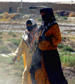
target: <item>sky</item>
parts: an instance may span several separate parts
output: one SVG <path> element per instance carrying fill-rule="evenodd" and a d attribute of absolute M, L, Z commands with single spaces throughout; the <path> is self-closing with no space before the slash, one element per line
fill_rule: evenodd
<path fill-rule="evenodd" d="M 75 0 L 22 0 L 24 2 L 71 2 L 71 1 L 75 2 Z M 21 0 L 0 0 L 0 2 L 20 2 Z"/>

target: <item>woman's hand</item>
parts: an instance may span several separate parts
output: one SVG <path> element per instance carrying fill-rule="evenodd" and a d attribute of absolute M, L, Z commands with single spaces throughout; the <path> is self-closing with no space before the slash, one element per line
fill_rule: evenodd
<path fill-rule="evenodd" d="M 16 61 L 17 57 L 13 57 L 12 60 L 14 63 Z"/>

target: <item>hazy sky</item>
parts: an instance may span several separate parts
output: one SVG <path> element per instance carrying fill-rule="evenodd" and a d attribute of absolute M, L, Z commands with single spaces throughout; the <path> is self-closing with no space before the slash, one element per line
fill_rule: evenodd
<path fill-rule="evenodd" d="M 22 0 L 24 2 L 71 2 L 71 1 L 75 2 L 75 0 Z M 5 1 L 9 2 L 10 1 L 12 2 L 17 1 L 15 2 L 21 1 L 21 0 L 0 0 L 0 1 L 4 2 Z"/>

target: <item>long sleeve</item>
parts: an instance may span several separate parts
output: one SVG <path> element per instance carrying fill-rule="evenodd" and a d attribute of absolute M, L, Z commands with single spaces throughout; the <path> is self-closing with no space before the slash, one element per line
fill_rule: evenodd
<path fill-rule="evenodd" d="M 53 35 L 52 40 L 53 41 L 53 45 L 56 45 L 61 42 L 61 35 L 60 30 L 58 25 L 55 25 L 55 27 L 53 27 L 53 33 L 52 31 Z"/>
<path fill-rule="evenodd" d="M 22 40 L 19 45 L 19 46 L 15 52 L 13 56 L 13 57 L 17 57 L 17 59 L 18 61 L 23 53 L 23 40 Z"/>

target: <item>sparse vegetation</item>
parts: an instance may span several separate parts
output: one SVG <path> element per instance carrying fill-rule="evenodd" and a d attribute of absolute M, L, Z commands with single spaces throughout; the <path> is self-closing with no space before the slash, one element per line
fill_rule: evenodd
<path fill-rule="evenodd" d="M 40 18 L 38 18 L 38 21 L 42 21 L 42 19 Z"/>
<path fill-rule="evenodd" d="M 1 42 L 3 40 L 1 39 L 0 39 Z"/>
<path fill-rule="evenodd" d="M 3 12 L 5 13 L 0 14 L 0 18 L 1 16 L 0 21 L 8 21 L 12 19 L 16 19 L 19 15 L 18 13 L 13 13 L 9 14 L 8 12 Z"/>
<path fill-rule="evenodd" d="M 0 82 L 2 84 L 6 84 L 7 83 L 8 84 L 12 82 L 12 84 L 18 84 L 16 83 L 21 84 L 22 82 L 22 75 L 24 68 L 23 62 L 23 58 L 22 55 L 20 60 L 15 62 L 16 63 L 13 63 L 11 55 L 10 57 L 5 57 L 5 58 L 0 55 L 0 65 L 1 63 L 0 68 L 0 73 L 1 71 L 0 75 L 1 73 L 0 78 L 1 79 Z M 14 82 L 13 80 L 14 78 Z M 6 76 L 5 77 L 5 75 L 6 75 Z"/>
<path fill-rule="evenodd" d="M 9 49 L 5 46 L 4 45 L 0 45 L 0 53 L 10 53 Z"/>
<path fill-rule="evenodd" d="M 16 37 L 16 34 L 14 32 L 10 31 L 9 33 L 8 31 L 8 34 L 14 36 L 12 37 Z"/>
<path fill-rule="evenodd" d="M 66 45 L 64 45 L 60 43 L 58 46 L 59 49 L 61 49 L 60 53 L 60 57 L 62 64 L 65 64 L 63 65 L 71 67 L 75 66 L 75 54 L 72 54 L 72 52 L 75 52 L 70 46 Z"/>
<path fill-rule="evenodd" d="M 0 32 L 0 36 L 2 33 L 4 32 Z"/>
<path fill-rule="evenodd" d="M 75 52 L 75 50 L 73 50 L 70 46 L 66 45 L 64 45 L 60 43 L 59 45 L 58 43 L 58 48 L 61 48 L 63 52 L 64 51 Z"/>
<path fill-rule="evenodd" d="M 65 20 L 67 20 L 67 17 L 65 16 L 62 18 Z"/>
<path fill-rule="evenodd" d="M 70 37 L 68 38 L 75 39 L 75 37 Z"/>
<path fill-rule="evenodd" d="M 61 54 L 60 52 L 60 57 L 61 61 L 64 65 L 72 67 L 75 66 L 75 54 L 73 54 L 69 52 L 62 52 Z"/>
<path fill-rule="evenodd" d="M 0 36 L 0 39 L 2 39 L 2 36 Z"/>
<path fill-rule="evenodd" d="M 70 46 L 66 45 L 62 48 L 62 52 L 63 51 L 75 52 Z"/>
<path fill-rule="evenodd" d="M 71 33 L 71 31 L 67 31 L 67 33 Z"/>
<path fill-rule="evenodd" d="M 9 41 L 18 46 L 21 41 L 21 39 L 17 39 L 14 38 L 6 40 Z"/>
<path fill-rule="evenodd" d="M 12 35 L 14 33 L 11 31 L 7 33 L 10 35 Z"/>
<path fill-rule="evenodd" d="M 58 43 L 58 48 L 63 48 L 64 46 L 64 45 L 60 43 L 59 45 Z"/>

